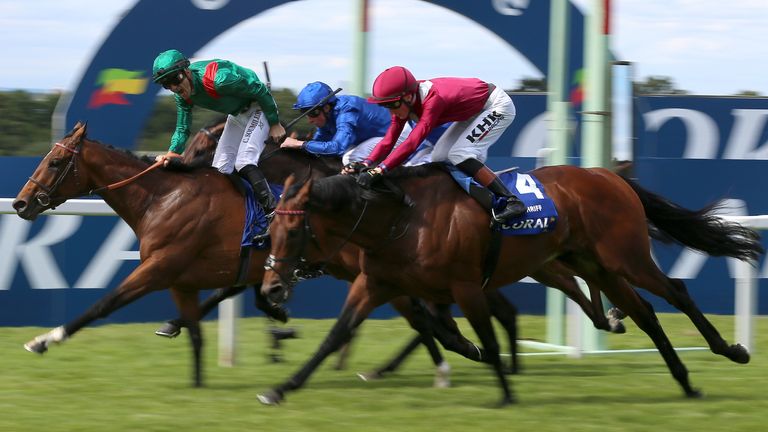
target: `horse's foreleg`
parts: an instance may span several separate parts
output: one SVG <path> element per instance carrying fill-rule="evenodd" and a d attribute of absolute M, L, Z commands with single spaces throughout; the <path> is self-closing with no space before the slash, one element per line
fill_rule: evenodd
<path fill-rule="evenodd" d="M 517 326 L 517 310 L 515 306 L 505 298 L 499 290 L 490 290 L 485 293 L 490 309 L 491 313 L 503 326 L 507 334 L 509 342 L 510 357 L 509 368 L 508 372 L 514 374 L 518 373 L 520 367 L 517 352 L 517 341 L 518 337 Z"/>
<path fill-rule="evenodd" d="M 113 291 L 109 293 L 93 305 L 82 315 L 68 323 L 42 335 L 36 337 L 24 346 L 28 351 L 43 354 L 52 343 L 60 343 L 73 335 L 82 328 L 97 319 L 106 317 L 116 310 L 138 299 L 157 288 L 170 285 L 169 280 L 157 280 L 171 272 L 158 270 L 145 262 L 141 264 Z"/>
<path fill-rule="evenodd" d="M 500 402 L 500 407 L 515 402 L 500 360 L 499 346 L 496 338 L 490 316 L 490 312 L 487 301 L 479 285 L 468 283 L 455 283 L 451 290 L 455 301 L 459 306 L 477 334 L 484 348 L 486 356 L 483 361 L 491 365 L 495 372 L 502 390 L 502 398 Z"/>
<path fill-rule="evenodd" d="M 360 275 L 352 285 L 341 313 L 333 327 L 311 359 L 289 380 L 278 386 L 257 396 L 259 401 L 264 404 L 273 405 L 280 403 L 284 398 L 287 392 L 301 388 L 312 373 L 329 355 L 340 348 L 345 342 L 349 341 L 354 331 L 375 307 L 387 300 L 373 301 L 372 296 L 369 292 L 364 276 Z"/>
<path fill-rule="evenodd" d="M 422 342 L 422 335 L 418 335 L 408 342 L 408 343 L 396 356 L 385 365 L 377 368 L 370 372 L 362 372 L 357 374 L 359 378 L 365 381 L 370 381 L 384 377 L 386 374 L 394 372 L 401 364 Z"/>

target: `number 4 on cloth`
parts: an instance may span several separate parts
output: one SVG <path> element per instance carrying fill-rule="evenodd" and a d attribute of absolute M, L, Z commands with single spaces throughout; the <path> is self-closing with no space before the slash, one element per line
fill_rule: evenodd
<path fill-rule="evenodd" d="M 543 199 L 544 197 L 543 193 L 539 190 L 534 180 L 530 175 L 526 174 L 519 173 L 517 176 L 515 187 L 519 194 L 526 194 L 533 193 L 539 199 Z"/>

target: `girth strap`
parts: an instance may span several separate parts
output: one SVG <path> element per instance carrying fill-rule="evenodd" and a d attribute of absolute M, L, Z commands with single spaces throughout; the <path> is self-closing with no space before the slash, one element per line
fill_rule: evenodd
<path fill-rule="evenodd" d="M 241 245 L 240 256 L 240 261 L 236 281 L 234 286 L 241 286 L 245 284 L 249 271 L 250 258 L 252 251 L 252 247 L 247 246 L 243 248 Z"/>
<path fill-rule="evenodd" d="M 491 237 L 484 262 L 483 271 L 483 276 L 482 289 L 485 289 L 497 266 L 501 248 L 502 234 L 499 226 L 495 224 L 492 224 L 491 229 Z"/>

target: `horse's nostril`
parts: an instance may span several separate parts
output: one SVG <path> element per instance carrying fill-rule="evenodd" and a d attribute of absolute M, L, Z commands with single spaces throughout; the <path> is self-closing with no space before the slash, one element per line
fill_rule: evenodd
<path fill-rule="evenodd" d="M 26 208 L 27 205 L 25 201 L 23 200 L 15 200 L 12 205 L 12 206 L 17 212 L 21 211 Z"/>

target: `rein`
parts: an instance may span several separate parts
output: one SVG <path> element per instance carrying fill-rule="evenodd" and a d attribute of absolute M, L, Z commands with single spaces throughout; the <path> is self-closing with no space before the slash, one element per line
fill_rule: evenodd
<path fill-rule="evenodd" d="M 164 161 L 160 160 L 155 162 L 154 164 L 137 174 L 127 179 L 110 184 L 109 185 L 94 189 L 89 191 L 87 195 L 93 195 L 102 192 L 106 190 L 114 190 L 122 187 L 126 185 L 131 183 L 149 172 L 163 165 Z"/>
<path fill-rule="evenodd" d="M 199 131 L 203 133 L 218 145 L 220 136 L 218 136 L 210 130 L 204 127 L 199 130 Z"/>
<path fill-rule="evenodd" d="M 35 197 L 39 204 L 45 207 L 50 205 L 51 201 L 51 195 L 55 192 L 71 170 L 75 173 L 75 180 L 79 185 L 79 176 L 77 175 L 76 158 L 80 153 L 81 141 L 75 147 L 68 147 L 57 141 L 53 146 L 61 148 L 68 152 L 73 153 L 65 168 L 50 187 L 46 186 L 31 176 L 27 179 L 45 192 L 38 193 Z M 141 172 L 127 179 L 110 184 L 106 186 L 93 189 L 83 195 L 92 195 L 97 194 L 106 190 L 114 190 L 122 187 L 136 180 L 151 171 L 163 165 L 163 161 L 158 161 Z M 74 197 L 67 197 L 65 201 Z"/>

